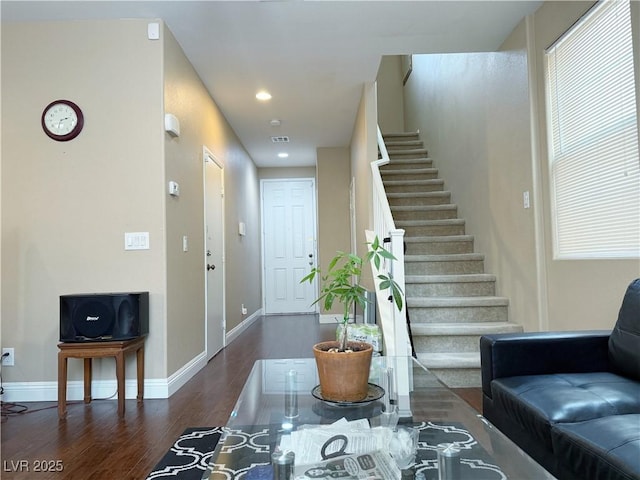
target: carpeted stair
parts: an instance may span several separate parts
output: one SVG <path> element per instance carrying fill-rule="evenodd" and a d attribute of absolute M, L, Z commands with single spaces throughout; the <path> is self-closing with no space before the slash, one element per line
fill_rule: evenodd
<path fill-rule="evenodd" d="M 390 163 L 380 169 L 396 226 L 405 230 L 406 255 L 405 259 L 406 297 L 415 349 L 419 360 L 450 387 L 480 387 L 480 370 L 479 337 L 485 333 L 521 332 L 523 327 L 508 321 L 508 299 L 496 296 L 495 287 L 496 277 L 484 272 L 484 255 L 474 252 L 474 237 L 465 233 L 465 220 L 457 218 L 457 206 L 451 202 L 451 192 L 444 189 L 444 184 L 417 133 L 384 134 L 385 143 L 390 157 Z"/>

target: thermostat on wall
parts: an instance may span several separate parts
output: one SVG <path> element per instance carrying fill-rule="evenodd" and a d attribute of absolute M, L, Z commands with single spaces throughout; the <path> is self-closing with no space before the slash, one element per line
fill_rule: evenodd
<path fill-rule="evenodd" d="M 180 192 L 179 184 L 178 183 L 174 181 L 170 181 L 169 184 L 169 194 L 172 196 L 179 196 Z"/>

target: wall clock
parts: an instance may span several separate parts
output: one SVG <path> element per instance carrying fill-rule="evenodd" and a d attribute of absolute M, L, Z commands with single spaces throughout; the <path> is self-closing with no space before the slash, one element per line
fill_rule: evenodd
<path fill-rule="evenodd" d="M 83 129 L 84 121 L 82 110 L 74 103 L 68 100 L 57 100 L 52 102 L 44 108 L 42 115 L 41 122 L 44 132 L 52 139 L 58 141 L 68 141 L 78 136 Z"/>

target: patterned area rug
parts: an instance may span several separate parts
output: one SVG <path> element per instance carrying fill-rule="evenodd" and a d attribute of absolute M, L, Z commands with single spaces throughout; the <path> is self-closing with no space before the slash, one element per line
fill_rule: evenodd
<path fill-rule="evenodd" d="M 241 430 L 237 429 L 209 428 L 193 428 L 186 430 L 148 476 L 147 480 L 170 478 L 184 480 L 200 480 L 209 462 L 223 430 L 227 432 L 227 438 L 220 452 L 212 478 L 216 480 L 270 478 L 269 453 L 275 439 L 274 430 L 266 424 Z M 437 453 L 437 445 L 441 443 L 455 443 L 461 451 L 460 468 L 460 480 L 506 480 L 507 476 L 492 461 L 491 457 L 477 442 L 470 433 L 458 424 L 443 424 L 430 422 L 412 424 L 419 432 L 419 442 L 416 460 L 411 469 L 411 478 L 420 472 L 426 480 L 438 480 Z"/>
<path fill-rule="evenodd" d="M 171 448 L 149 474 L 147 480 L 161 479 L 200 480 L 210 462 L 211 457 L 223 431 L 223 427 L 214 427 L 204 428 L 190 428 L 184 431 Z"/>
<path fill-rule="evenodd" d="M 466 429 L 461 424 L 447 424 L 432 422 L 421 422 L 412 424 L 419 432 L 418 452 L 415 462 L 408 470 L 403 471 L 403 478 L 411 478 L 420 473 L 425 480 L 438 480 L 437 448 L 440 443 L 454 443 L 460 450 L 460 467 L 458 480 L 507 480 L 505 473 L 493 462 L 491 457 Z M 210 478 L 214 480 L 253 480 L 269 478 L 264 466 L 269 465 L 270 453 L 278 434 L 269 424 L 238 429 L 228 429 L 226 439 L 221 449 L 213 472 Z"/>

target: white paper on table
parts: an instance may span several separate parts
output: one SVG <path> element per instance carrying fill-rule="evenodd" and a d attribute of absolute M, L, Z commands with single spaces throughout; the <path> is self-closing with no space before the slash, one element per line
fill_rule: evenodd
<path fill-rule="evenodd" d="M 295 464 L 300 465 L 314 464 L 322 461 L 321 451 L 324 443 L 336 435 L 346 435 L 348 442 L 345 451 L 349 454 L 362 454 L 388 448 L 389 443 L 392 433 L 390 429 L 381 427 L 371 429 L 366 418 L 350 422 L 343 418 L 330 425 L 313 427 L 304 427 L 292 432 L 291 435 L 283 436 L 279 446 L 283 450 L 292 450 L 295 454 Z M 334 441 L 325 450 L 325 455 L 337 452 L 342 445 L 343 441 Z"/>

